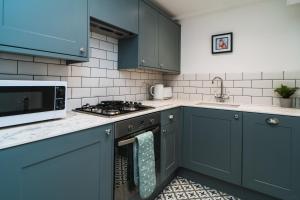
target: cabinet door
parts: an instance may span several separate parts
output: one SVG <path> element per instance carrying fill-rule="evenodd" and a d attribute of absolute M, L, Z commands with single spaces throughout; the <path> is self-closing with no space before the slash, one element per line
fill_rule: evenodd
<path fill-rule="evenodd" d="M 98 128 L 94 128 L 63 136 L 20 146 L 15 148 L 8 149 L 0 151 L 0 199 L 11 200 L 92 200 L 112 200 L 113 154 L 113 135 L 107 135 L 104 130 L 113 128 L 109 125 Z"/>
<path fill-rule="evenodd" d="M 239 112 L 210 109 L 196 108 L 184 108 L 184 121 L 183 146 L 182 144 L 183 152 L 182 158 L 183 160 L 183 166 L 187 168 L 203 174 L 224 180 L 236 184 L 241 184 L 241 165 L 242 143 L 242 116 Z"/>
<path fill-rule="evenodd" d="M 162 141 L 161 139 L 162 145 L 162 155 L 163 153 L 162 160 L 162 171 L 163 169 L 162 175 L 162 179 L 163 181 L 167 178 L 175 171 L 178 166 L 177 157 L 177 148 L 176 150 L 177 142 L 177 135 L 178 131 L 176 130 L 176 126 L 172 125 L 167 125 L 163 127 L 162 128 Z"/>
<path fill-rule="evenodd" d="M 88 43 L 88 29 L 89 25 L 88 10 L 88 0 L 53 0 L 49 1 L 31 0 L 22 1 L 16 0 L 0 0 L 0 19 L 1 23 L 0 28 L 1 35 L 0 40 L 0 50 L 5 50 L 18 53 L 28 53 L 29 50 L 45 52 L 41 55 L 47 56 L 47 54 L 55 53 L 79 57 L 87 57 Z"/>
<path fill-rule="evenodd" d="M 139 20 L 139 55 L 139 61 L 141 66 L 147 67 L 158 68 L 158 19 L 159 13 L 153 8 L 142 1 L 140 1 Z"/>
<path fill-rule="evenodd" d="M 290 200 L 300 199 L 300 120 L 299 118 L 250 113 L 244 113 L 243 135 L 243 185 L 251 189 L 277 197 L 281 199 Z M 273 122 L 278 122 L 278 124 L 270 124 L 266 121 L 273 118 Z"/>
<path fill-rule="evenodd" d="M 91 17 L 93 17 L 104 22 L 134 33 L 138 33 L 138 0 L 89 0 L 90 9 L 90 13 Z"/>
<path fill-rule="evenodd" d="M 180 70 L 180 30 L 181 32 L 180 26 L 176 24 L 173 21 L 161 15 L 159 17 L 159 48 L 159 65 L 161 69 L 171 71 L 175 71 L 179 72 Z"/>

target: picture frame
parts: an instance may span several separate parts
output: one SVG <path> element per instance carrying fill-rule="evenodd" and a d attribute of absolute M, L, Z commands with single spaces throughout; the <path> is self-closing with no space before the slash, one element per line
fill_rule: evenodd
<path fill-rule="evenodd" d="M 234 52 L 233 51 L 233 33 L 231 32 L 227 33 L 220 34 L 214 35 L 212 35 L 212 54 L 230 53 Z"/>

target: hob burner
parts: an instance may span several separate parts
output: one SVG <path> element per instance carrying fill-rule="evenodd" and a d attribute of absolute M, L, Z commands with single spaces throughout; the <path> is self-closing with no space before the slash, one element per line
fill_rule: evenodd
<path fill-rule="evenodd" d="M 153 108 L 151 107 L 142 105 L 142 103 L 134 102 L 113 101 L 112 101 L 102 101 L 102 102 L 96 105 L 85 104 L 80 108 L 76 108 L 75 111 L 91 114 L 97 115 L 110 117 L 115 116 L 126 114 L 130 114 L 131 113 L 149 109 Z"/>

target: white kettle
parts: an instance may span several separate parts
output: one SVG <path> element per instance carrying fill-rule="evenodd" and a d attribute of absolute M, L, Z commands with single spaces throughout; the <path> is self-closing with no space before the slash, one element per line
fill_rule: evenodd
<path fill-rule="evenodd" d="M 164 98 L 164 85 L 162 84 L 155 84 L 155 85 L 150 87 L 150 93 L 153 97 L 153 99 L 158 100 L 163 100 Z"/>

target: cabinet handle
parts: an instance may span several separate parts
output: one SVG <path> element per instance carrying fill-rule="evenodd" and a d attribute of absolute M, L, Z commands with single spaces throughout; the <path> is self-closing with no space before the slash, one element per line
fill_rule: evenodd
<path fill-rule="evenodd" d="M 80 53 L 82 53 L 82 54 L 86 52 L 85 48 L 81 47 L 83 48 L 80 48 Z"/>
<path fill-rule="evenodd" d="M 169 119 L 172 120 L 174 119 L 174 115 L 169 115 Z"/>
<path fill-rule="evenodd" d="M 164 67 L 164 64 L 160 64 L 160 67 Z"/>
<path fill-rule="evenodd" d="M 239 119 L 239 115 L 237 114 L 235 114 L 234 117 L 234 119 L 238 120 Z"/>
<path fill-rule="evenodd" d="M 143 65 L 145 62 L 145 60 L 143 58 L 141 62 Z"/>
<path fill-rule="evenodd" d="M 162 131 L 162 133 L 166 133 L 167 132 L 164 128 Z"/>
<path fill-rule="evenodd" d="M 278 118 L 268 118 L 267 120 L 266 118 L 266 123 L 273 126 L 275 125 L 279 125 L 280 121 Z"/>
<path fill-rule="evenodd" d="M 108 137 L 111 133 L 111 129 L 109 129 L 105 130 L 105 131 Z"/>

